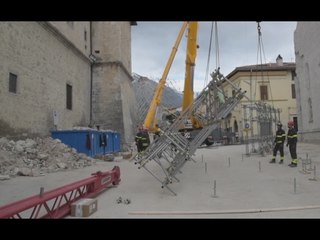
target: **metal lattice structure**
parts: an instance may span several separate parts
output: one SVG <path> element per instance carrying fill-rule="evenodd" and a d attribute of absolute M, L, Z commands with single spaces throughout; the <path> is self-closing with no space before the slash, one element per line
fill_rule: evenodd
<path fill-rule="evenodd" d="M 188 160 L 193 160 L 192 157 L 198 148 L 213 131 L 215 129 L 219 126 L 220 121 L 226 117 L 230 113 L 243 97 L 246 92 L 233 86 L 236 90 L 234 96 L 223 101 L 218 101 L 219 97 L 221 97 L 222 90 L 218 87 L 225 81 L 232 83 L 217 71 L 211 74 L 212 79 L 189 107 L 183 111 L 171 125 L 164 129 L 161 136 L 156 141 L 152 142 L 148 148 L 142 153 L 135 155 L 135 163 L 139 165 L 138 169 L 143 168 L 146 170 L 161 183 L 162 187 L 165 187 L 174 194 L 177 194 L 167 185 L 173 183 L 173 180 L 179 182 L 178 178 L 176 177 L 177 173 L 181 173 L 181 169 Z M 192 136 L 189 140 L 178 130 L 182 129 L 184 124 L 192 115 L 200 121 L 203 128 L 192 131 Z"/>
<path fill-rule="evenodd" d="M 246 155 L 250 155 L 252 153 L 257 153 L 263 156 L 268 153 L 271 153 L 272 151 L 275 133 L 274 133 L 273 129 L 276 129 L 276 125 L 280 120 L 280 109 L 276 109 L 273 107 L 263 102 L 255 102 L 257 103 L 247 105 L 243 105 L 244 111 L 244 122 L 250 122 L 250 128 L 246 131 L 245 143 Z M 252 132 L 251 133 L 249 138 L 248 131 Z M 254 129 L 256 129 L 256 134 L 254 133 Z M 251 145 L 251 150 L 249 149 L 249 145 Z M 249 115 L 247 110 L 245 109 L 249 109 Z"/>

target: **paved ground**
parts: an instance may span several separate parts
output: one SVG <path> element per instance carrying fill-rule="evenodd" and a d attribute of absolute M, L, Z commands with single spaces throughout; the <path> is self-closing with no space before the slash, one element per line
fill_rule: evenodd
<path fill-rule="evenodd" d="M 290 156 L 285 155 L 285 165 L 269 164 L 271 156 L 263 157 L 257 155 L 241 158 L 245 150 L 245 145 L 235 145 L 199 149 L 195 157 L 196 163 L 189 161 L 182 169 L 183 173 L 177 176 L 181 183 L 174 183 L 169 186 L 176 192 L 177 196 L 172 195 L 167 189 L 162 189 L 160 183 L 145 170 L 140 169 L 131 161 L 121 159 L 113 162 L 99 162 L 94 166 L 70 171 L 53 173 L 38 177 L 18 177 L 5 181 L 0 181 L 0 206 L 39 193 L 39 188 L 43 187 L 48 190 L 88 177 L 94 172 L 111 170 L 115 165 L 119 166 L 121 171 L 121 181 L 119 185 L 108 190 L 98 196 L 98 210 L 89 218 L 320 218 L 320 174 L 317 172 L 317 181 L 309 180 L 314 178 L 313 172 L 307 174 L 302 172 L 301 160 L 296 168 L 289 168 Z M 298 143 L 298 157 L 306 158 L 306 152 L 320 172 L 320 145 Z M 131 204 L 115 203 L 118 197 L 131 199 Z M 213 197 L 214 193 L 214 179 L 216 183 L 216 197 Z M 294 179 L 296 179 L 296 192 L 294 188 Z M 207 172 L 204 171 L 207 164 Z"/>

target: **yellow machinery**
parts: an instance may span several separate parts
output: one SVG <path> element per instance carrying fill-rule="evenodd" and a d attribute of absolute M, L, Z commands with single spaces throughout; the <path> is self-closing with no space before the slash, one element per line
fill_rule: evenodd
<path fill-rule="evenodd" d="M 184 24 L 179 36 L 173 49 L 169 60 L 161 80 L 155 92 L 144 126 L 152 130 L 151 125 L 154 121 L 156 110 L 161 100 L 161 96 L 164 86 L 166 78 L 179 42 L 186 27 L 188 26 L 188 36 L 186 60 L 185 82 L 182 107 L 182 111 L 178 117 L 172 119 L 172 124 L 163 129 L 163 132 L 158 139 L 152 142 L 145 151 L 135 156 L 135 164 L 139 164 L 138 168 L 144 168 L 161 183 L 161 188 L 165 187 L 174 194 L 177 195 L 168 185 L 175 181 L 180 182 L 176 175 L 181 172 L 180 170 L 189 160 L 193 160 L 192 157 L 201 145 L 205 144 L 209 146 L 213 144 L 213 140 L 212 135 L 214 130 L 218 128 L 221 120 L 225 119 L 241 100 L 246 92 L 232 85 L 236 90 L 234 96 L 227 99 L 222 103 L 215 102 L 218 93 L 219 87 L 223 81 L 231 82 L 227 79 L 217 70 L 211 74 L 212 79 L 195 100 L 193 91 L 195 60 L 197 52 L 197 38 L 198 22 L 189 22 Z M 157 164 L 152 164 L 152 169 L 147 169 L 147 164 L 152 161 Z"/>
<path fill-rule="evenodd" d="M 197 53 L 197 35 L 198 23 L 196 22 L 191 22 L 189 25 L 188 39 L 187 44 L 186 61 L 185 78 L 184 91 L 182 107 L 182 111 L 184 111 L 193 101 L 193 97 L 194 93 L 193 88 L 194 72 L 195 64 L 195 60 Z"/>
<path fill-rule="evenodd" d="M 197 42 L 198 22 L 189 22 L 188 37 L 187 45 L 186 60 L 185 78 L 184 89 L 182 107 L 182 112 L 193 103 L 194 99 L 194 93 L 193 89 L 194 83 L 194 77 L 195 61 L 197 53 L 197 49 L 198 47 Z M 200 123 L 195 117 L 191 117 L 192 128 L 202 128 L 201 124 Z"/>
<path fill-rule="evenodd" d="M 148 111 L 143 125 L 144 128 L 150 130 L 148 131 L 154 132 L 155 128 L 156 120 L 155 116 L 159 106 L 161 102 L 163 91 L 165 87 L 166 80 L 170 69 L 180 43 L 184 32 L 188 24 L 187 22 L 184 22 L 180 30 L 179 34 L 173 47 L 169 58 L 164 71 L 160 80 L 156 88 L 155 93 L 152 100 Z"/>
<path fill-rule="evenodd" d="M 156 123 L 156 119 L 155 117 L 158 107 L 161 102 L 163 91 L 164 90 L 167 77 L 173 61 L 184 32 L 188 25 L 188 37 L 187 46 L 186 61 L 185 80 L 182 107 L 183 112 L 187 107 L 193 103 L 194 97 L 193 87 L 194 75 L 195 61 L 197 53 L 197 42 L 198 22 L 184 22 L 181 28 L 167 63 L 164 71 L 158 85 L 157 86 L 143 125 L 143 127 L 147 129 L 151 132 L 154 132 Z M 192 124 L 192 128 L 200 128 L 202 127 L 196 119 L 193 116 L 191 119 Z"/>

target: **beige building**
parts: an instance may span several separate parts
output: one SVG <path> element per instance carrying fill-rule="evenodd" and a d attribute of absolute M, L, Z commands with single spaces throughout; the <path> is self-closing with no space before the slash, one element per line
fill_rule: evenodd
<path fill-rule="evenodd" d="M 134 124 L 135 118 L 135 100 L 132 86 L 131 67 L 131 30 L 132 22 L 0 22 L 0 136 L 18 136 L 22 134 L 50 136 L 50 131 L 56 129 L 69 129 L 75 126 L 99 125 L 106 129 L 110 129 L 120 132 L 124 143 L 133 141 L 135 130 Z"/>
<path fill-rule="evenodd" d="M 243 90 L 246 90 L 246 98 L 241 99 L 241 102 L 222 124 L 221 128 L 238 135 L 240 138 L 244 136 L 244 130 L 246 122 L 244 121 L 245 115 L 243 106 L 250 104 L 250 98 L 254 102 L 258 102 L 260 101 L 267 104 L 276 109 L 280 108 L 280 119 L 286 131 L 287 120 L 294 120 L 297 124 L 297 114 L 295 94 L 295 63 L 283 63 L 281 56 L 279 55 L 277 59 L 277 63 L 272 63 L 260 65 L 251 65 L 238 67 L 230 73 L 227 77 L 232 83 Z M 230 84 L 225 84 L 221 86 L 227 97 L 231 97 L 234 90 Z M 252 124 L 253 130 L 253 135 L 257 134 L 257 130 L 253 126 L 257 124 Z"/>

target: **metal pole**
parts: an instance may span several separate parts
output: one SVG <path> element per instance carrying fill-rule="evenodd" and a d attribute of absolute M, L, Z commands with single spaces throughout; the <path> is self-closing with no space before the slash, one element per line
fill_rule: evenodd
<path fill-rule="evenodd" d="M 246 154 L 248 157 L 249 153 L 249 144 L 248 131 L 246 131 Z"/>
<path fill-rule="evenodd" d="M 213 197 L 216 198 L 217 197 L 216 192 L 216 180 L 214 180 L 214 193 Z"/>
<path fill-rule="evenodd" d="M 44 187 L 42 187 L 40 188 L 40 192 L 39 196 L 42 197 L 44 192 Z"/>
<path fill-rule="evenodd" d="M 316 166 L 314 165 L 313 171 L 314 175 L 313 178 L 311 178 L 308 180 L 317 181 L 316 174 Z"/>
<path fill-rule="evenodd" d="M 245 153 L 248 157 L 249 153 L 249 148 L 248 133 L 246 128 L 245 127 L 244 129 L 245 125 L 243 125 L 243 129 L 242 136 L 244 137 L 245 147 Z M 243 105 L 243 114 L 244 114 L 243 116 L 244 124 L 246 124 L 248 119 L 247 118 L 247 106 L 245 105 Z M 245 130 L 246 134 L 244 136 L 244 132 Z"/>
<path fill-rule="evenodd" d="M 261 161 L 259 161 L 259 172 L 261 172 Z"/>
<path fill-rule="evenodd" d="M 312 171 L 312 161 L 310 157 L 309 162 L 310 165 L 308 170 L 311 171 Z"/>

